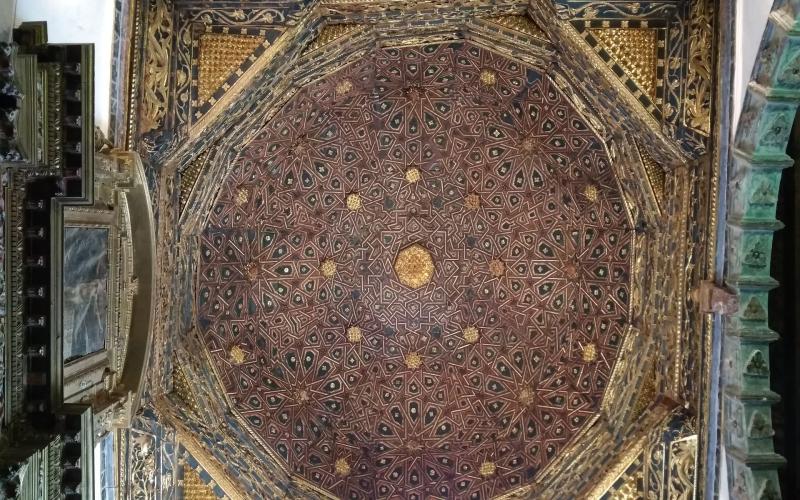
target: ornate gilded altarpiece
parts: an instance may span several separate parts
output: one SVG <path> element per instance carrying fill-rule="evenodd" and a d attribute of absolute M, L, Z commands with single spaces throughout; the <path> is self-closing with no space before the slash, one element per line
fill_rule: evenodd
<path fill-rule="evenodd" d="M 150 170 L 159 234 L 159 325 L 149 371 L 149 410 L 141 425 L 156 425 L 170 438 L 168 484 L 203 499 L 220 492 L 234 498 L 581 498 L 690 498 L 704 491 L 709 372 L 711 315 L 701 313 L 696 292 L 702 280 L 714 280 L 717 172 L 712 168 L 715 10 L 706 0 L 622 1 L 238 1 L 152 0 L 130 11 L 132 39 L 127 141 L 141 152 Z"/>

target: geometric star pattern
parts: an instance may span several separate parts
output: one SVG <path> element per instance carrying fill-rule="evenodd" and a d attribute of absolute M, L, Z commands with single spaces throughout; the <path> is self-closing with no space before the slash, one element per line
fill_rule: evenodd
<path fill-rule="evenodd" d="M 205 343 L 234 407 L 294 475 L 341 498 L 490 498 L 530 483 L 598 411 L 628 322 L 632 232 L 606 151 L 598 138 L 547 76 L 468 42 L 375 50 L 359 61 L 299 90 L 242 150 L 223 183 L 202 235 L 198 285 L 198 322 Z M 415 243 L 427 249 L 434 264 L 430 281 L 414 289 L 399 282 L 393 266 L 399 252 Z M 246 354 L 240 364 L 230 358 L 234 346 Z M 358 193 L 358 204 L 346 202 Z"/>

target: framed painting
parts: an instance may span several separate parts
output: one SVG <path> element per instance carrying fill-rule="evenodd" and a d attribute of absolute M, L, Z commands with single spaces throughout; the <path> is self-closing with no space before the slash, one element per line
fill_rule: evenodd
<path fill-rule="evenodd" d="M 104 349 L 108 324 L 109 256 L 109 228 L 67 226 L 64 230 L 63 336 L 63 357 L 66 362 Z"/>
<path fill-rule="evenodd" d="M 64 363 L 65 384 L 69 386 L 71 376 L 78 373 L 97 372 L 91 380 L 83 380 L 83 385 L 96 385 L 102 376 L 102 366 L 108 365 L 108 348 L 114 326 L 114 319 L 112 313 L 113 292 L 117 285 L 116 264 L 118 232 L 115 222 L 116 218 L 113 211 L 95 208 L 70 207 L 65 210 L 65 222 L 63 240 L 63 257 L 62 310 L 63 332 L 62 356 Z"/>

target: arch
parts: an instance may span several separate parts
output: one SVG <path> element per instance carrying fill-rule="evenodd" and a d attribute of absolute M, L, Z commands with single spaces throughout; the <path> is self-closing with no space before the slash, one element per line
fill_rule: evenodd
<path fill-rule="evenodd" d="M 721 393 L 726 407 L 741 405 L 748 414 L 755 414 L 749 436 L 735 443 L 730 432 L 725 432 L 726 462 L 729 483 L 719 488 L 751 498 L 780 499 L 778 469 L 785 461 L 774 452 L 773 444 L 765 432 L 752 432 L 757 420 L 764 423 L 771 421 L 771 406 L 780 399 L 770 388 L 770 372 L 767 360 L 770 344 L 779 338 L 769 327 L 766 305 L 768 292 L 779 284 L 771 277 L 770 260 L 774 232 L 783 227 L 776 217 L 781 171 L 794 163 L 786 153 L 794 116 L 800 101 L 800 80 L 796 77 L 800 61 L 800 21 L 796 16 L 795 1 L 777 0 L 770 15 L 744 101 L 729 172 L 729 194 L 726 223 L 727 234 L 725 283 L 739 294 L 742 306 L 736 316 L 725 324 L 726 349 L 738 350 L 741 354 L 735 363 L 723 366 L 723 379 L 728 382 Z M 728 415 L 723 425 L 729 429 L 737 424 Z"/>

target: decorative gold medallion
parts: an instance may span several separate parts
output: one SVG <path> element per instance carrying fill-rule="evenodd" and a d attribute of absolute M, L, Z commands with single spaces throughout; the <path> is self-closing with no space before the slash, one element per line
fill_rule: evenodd
<path fill-rule="evenodd" d="M 335 89 L 338 94 L 347 94 L 353 89 L 353 85 L 351 81 L 347 79 L 341 81 L 337 84 Z"/>
<path fill-rule="evenodd" d="M 351 469 L 349 464 L 345 458 L 340 458 L 335 461 L 335 473 L 341 476 L 346 476 L 350 473 Z"/>
<path fill-rule="evenodd" d="M 249 193 L 248 189 L 244 187 L 240 187 L 237 191 L 236 196 L 235 203 L 237 206 L 241 206 L 247 203 L 249 199 Z"/>
<path fill-rule="evenodd" d="M 464 329 L 463 334 L 464 341 L 471 344 L 476 342 L 479 338 L 479 331 L 477 327 L 473 326 L 470 326 Z"/>
<path fill-rule="evenodd" d="M 571 280 L 574 280 L 578 278 L 579 274 L 578 264 L 575 262 L 567 262 L 564 266 L 564 272 L 565 276 Z"/>
<path fill-rule="evenodd" d="M 481 83 L 485 86 L 491 86 L 495 84 L 497 79 L 497 75 L 495 71 L 491 69 L 483 69 L 480 74 L 480 79 Z"/>
<path fill-rule="evenodd" d="M 347 337 L 350 342 L 355 343 L 362 341 L 363 335 L 361 329 L 357 326 L 350 326 L 347 330 Z"/>
<path fill-rule="evenodd" d="M 233 346 L 230 350 L 229 354 L 231 361 L 234 365 L 240 365 L 245 361 L 246 357 L 246 353 L 238 346 Z"/>
<path fill-rule="evenodd" d="M 405 178 L 407 182 L 411 183 L 415 183 L 421 180 L 421 174 L 419 169 L 415 167 L 409 167 L 405 173 Z"/>
<path fill-rule="evenodd" d="M 302 403 L 308 402 L 310 399 L 308 392 L 306 389 L 301 389 L 295 393 L 295 400 Z"/>
<path fill-rule="evenodd" d="M 525 406 L 530 405 L 533 401 L 533 392 L 529 388 L 525 388 L 520 391 L 518 396 L 519 402 Z"/>
<path fill-rule="evenodd" d="M 592 362 L 596 360 L 597 356 L 597 350 L 595 344 L 589 343 L 583 347 L 582 357 L 585 362 Z"/>
<path fill-rule="evenodd" d="M 321 272 L 324 277 L 328 278 L 332 278 L 335 274 L 337 270 L 337 265 L 333 259 L 328 258 L 323 260 L 321 264 Z"/>
<path fill-rule="evenodd" d="M 590 184 L 585 187 L 584 194 L 588 200 L 592 202 L 596 202 L 598 198 L 598 190 L 596 186 L 592 184 Z"/>
<path fill-rule="evenodd" d="M 249 281 L 253 282 L 257 280 L 261 272 L 261 268 L 260 264 L 256 261 L 251 261 L 245 266 L 245 270 L 246 276 Z"/>
<path fill-rule="evenodd" d="M 506 270 L 506 267 L 503 261 L 499 259 L 492 259 L 489 264 L 489 271 L 492 276 L 498 278 L 504 275 Z"/>
<path fill-rule="evenodd" d="M 465 198 L 465 205 L 468 209 L 472 210 L 476 210 L 480 208 L 481 204 L 480 196 L 475 193 L 469 193 Z"/>
<path fill-rule="evenodd" d="M 433 260 L 429 251 L 421 245 L 417 244 L 413 244 L 399 251 L 394 263 L 394 270 L 400 282 L 405 285 L 414 289 L 422 287 L 430 282 L 434 271 L 434 265 Z"/>
<path fill-rule="evenodd" d="M 412 352 L 405 356 L 405 363 L 408 368 L 414 370 L 418 369 L 422 364 L 422 358 L 416 352 Z"/>
<path fill-rule="evenodd" d="M 492 475 L 496 472 L 496 466 L 494 462 L 489 461 L 485 461 L 480 465 L 479 473 L 484 477 L 488 477 Z"/>
<path fill-rule="evenodd" d="M 520 148 L 526 153 L 533 153 L 536 148 L 536 143 L 534 139 L 530 137 L 527 137 L 521 141 Z"/>
<path fill-rule="evenodd" d="M 347 208 L 353 211 L 359 210 L 362 206 L 362 200 L 359 194 L 355 193 L 352 193 L 347 196 L 346 201 Z"/>

